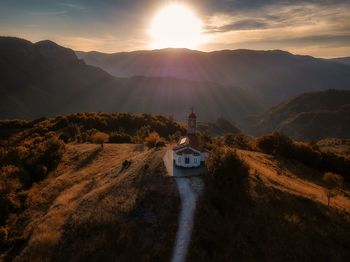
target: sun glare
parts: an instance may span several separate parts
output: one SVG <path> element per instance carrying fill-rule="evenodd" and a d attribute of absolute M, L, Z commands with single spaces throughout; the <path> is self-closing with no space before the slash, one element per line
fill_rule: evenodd
<path fill-rule="evenodd" d="M 199 18 L 187 7 L 183 5 L 179 4 L 170 4 L 159 11 L 154 18 L 151 24 L 149 31 L 152 41 L 151 46 L 156 49 L 161 48 L 189 48 L 193 49 L 198 47 L 201 42 L 201 38 L 202 24 Z"/>

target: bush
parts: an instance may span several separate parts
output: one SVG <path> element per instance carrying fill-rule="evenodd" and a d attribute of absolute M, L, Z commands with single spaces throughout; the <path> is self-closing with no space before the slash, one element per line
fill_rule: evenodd
<path fill-rule="evenodd" d="M 340 176 L 336 174 L 331 172 L 326 172 L 323 177 L 323 181 L 325 182 L 327 190 L 326 191 L 327 198 L 328 202 L 328 206 L 330 205 L 330 201 L 332 197 L 333 197 L 341 190 L 343 183 L 343 178 Z"/>
<path fill-rule="evenodd" d="M 226 146 L 235 147 L 242 149 L 248 149 L 250 148 L 249 141 L 248 137 L 243 134 L 235 134 L 229 133 L 224 135 L 224 143 Z"/>
<path fill-rule="evenodd" d="M 101 147 L 103 147 L 104 143 L 108 141 L 109 137 L 109 135 L 105 133 L 101 132 L 97 132 L 91 136 L 91 140 L 94 144 L 95 143 L 101 144 Z"/>
<path fill-rule="evenodd" d="M 157 141 L 155 146 L 158 148 L 163 147 L 166 145 L 165 141 L 161 139 L 162 140 Z"/>
<path fill-rule="evenodd" d="M 307 165 L 317 167 L 321 165 L 322 157 L 321 153 L 317 150 L 313 149 L 311 146 L 304 143 L 294 143 L 293 146 L 292 154 L 289 156 Z"/>
<path fill-rule="evenodd" d="M 158 133 L 154 132 L 153 132 L 149 134 L 148 137 L 145 138 L 145 144 L 148 148 L 152 148 L 157 147 L 164 146 L 165 144 L 164 140 L 160 137 Z"/>
<path fill-rule="evenodd" d="M 268 136 L 263 136 L 258 138 L 256 141 L 256 143 L 257 147 L 265 153 L 269 154 L 273 154 L 275 151 L 275 141 L 273 136 L 271 135 L 266 135 Z"/>
<path fill-rule="evenodd" d="M 322 158 L 321 166 L 324 170 L 333 172 L 341 174 L 344 178 L 345 180 L 350 181 L 350 160 L 348 157 L 340 156 L 330 152 L 321 152 L 321 160 Z"/>
<path fill-rule="evenodd" d="M 53 139 L 50 139 L 44 143 L 44 149 L 42 161 L 41 165 L 46 168 L 46 171 L 50 171 L 57 166 L 61 159 L 65 151 L 65 145 L 63 142 L 56 138 L 51 138 Z"/>
<path fill-rule="evenodd" d="M 74 124 L 70 124 L 69 126 L 68 124 L 67 130 L 67 134 L 69 138 L 70 141 L 75 141 L 76 139 L 80 134 L 80 127 L 78 125 Z"/>
<path fill-rule="evenodd" d="M 265 136 L 261 137 L 257 139 L 257 146 L 264 152 L 270 154 L 279 155 L 284 157 L 293 159 L 299 161 L 304 164 L 310 166 L 319 170 L 323 172 L 333 172 L 341 174 L 347 181 L 350 181 L 349 171 L 350 169 L 350 159 L 346 157 L 337 155 L 333 153 L 329 152 L 321 152 L 317 146 L 311 146 L 310 144 L 298 142 L 294 142 L 290 139 L 278 133 L 274 133 L 273 135 Z"/>
<path fill-rule="evenodd" d="M 131 136 L 125 133 L 121 132 L 114 132 L 110 134 L 109 139 L 109 143 L 131 143 L 132 141 L 132 140 Z"/>
<path fill-rule="evenodd" d="M 231 190 L 239 192 L 243 189 L 244 190 L 245 186 L 244 182 L 248 175 L 248 168 L 242 161 L 238 156 L 235 150 L 231 148 L 225 147 L 215 147 L 212 151 L 208 158 L 206 162 L 210 177 L 210 183 L 213 183 L 214 185 L 219 191 L 224 189 Z"/>

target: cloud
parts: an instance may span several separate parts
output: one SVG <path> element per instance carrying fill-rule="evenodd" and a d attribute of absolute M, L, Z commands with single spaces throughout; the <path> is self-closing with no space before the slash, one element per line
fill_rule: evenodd
<path fill-rule="evenodd" d="M 251 30 L 259 28 L 264 28 L 268 27 L 268 23 L 264 21 L 260 20 L 248 19 L 243 19 L 245 20 L 241 20 L 233 22 L 232 23 L 221 26 L 216 26 L 214 25 L 205 27 L 205 33 L 219 33 L 237 30 Z"/>
<path fill-rule="evenodd" d="M 235 9 L 217 9 L 218 11 L 206 17 L 206 22 L 205 33 L 210 40 L 201 47 L 206 50 L 219 49 L 249 48 L 256 49 L 278 49 L 302 51 L 308 50 L 312 53 L 317 50 L 317 56 L 322 56 L 320 51 L 323 47 L 328 56 L 331 49 L 334 51 L 337 47 L 343 51 L 348 50 L 347 46 L 350 46 L 350 20 L 348 16 L 350 12 L 350 2 L 342 1 L 333 1 L 332 5 L 329 1 L 247 1 L 241 8 Z M 223 3 L 239 6 L 237 1 L 224 1 Z"/>
<path fill-rule="evenodd" d="M 349 44 L 350 24 L 350 0 L 344 0 L 179 0 L 175 1 L 181 1 L 190 6 L 202 19 L 204 26 L 203 38 L 207 41 L 201 46 L 204 50 L 245 48 L 262 49 L 281 49 L 315 53 L 320 54 L 323 48 L 328 55 L 333 51 L 339 55 L 338 50 L 346 51 Z M 39 37 L 46 39 L 57 39 L 59 43 L 77 49 L 106 51 L 108 52 L 149 48 L 147 29 L 152 17 L 158 9 L 172 0 L 50 0 L 1 0 L 0 5 L 0 34 L 23 34 Z"/>

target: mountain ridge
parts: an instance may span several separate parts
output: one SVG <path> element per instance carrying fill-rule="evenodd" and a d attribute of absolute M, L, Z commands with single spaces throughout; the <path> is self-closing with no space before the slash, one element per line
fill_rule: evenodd
<path fill-rule="evenodd" d="M 243 89 L 249 94 L 259 99 L 266 107 L 270 107 L 294 95 L 309 91 L 327 90 L 331 88 L 338 89 L 350 89 L 350 66 L 327 60 L 304 55 L 294 55 L 283 50 L 258 51 L 245 49 L 204 52 L 186 49 L 162 49 L 106 54 L 93 52 L 89 53 L 77 52 L 78 57 L 82 59 L 87 63 L 102 68 L 114 76 L 125 77 L 140 75 L 147 77 L 154 76 L 170 76 L 190 80 L 208 81 L 226 85 L 237 86 Z"/>
<path fill-rule="evenodd" d="M 201 113 L 201 119 L 214 121 L 221 115 L 230 120 L 237 120 L 242 119 L 244 115 L 255 114 L 264 108 L 259 101 L 239 87 L 221 85 L 216 83 L 193 81 L 159 76 L 155 77 L 134 76 L 129 78 L 115 78 L 100 68 L 88 65 L 84 61 L 77 58 L 74 52 L 70 49 L 62 47 L 48 40 L 34 43 L 16 38 L 0 38 L 0 66 L 3 76 L 0 80 L 0 118 L 20 118 L 31 119 L 46 116 L 84 111 L 127 112 L 142 113 L 161 113 L 171 115 L 183 121 L 192 105 Z"/>
<path fill-rule="evenodd" d="M 250 129 L 254 134 L 267 134 L 276 131 L 282 132 L 296 139 L 309 140 L 316 140 L 330 137 L 345 138 L 349 137 L 348 130 L 350 126 L 350 90 L 325 90 L 327 91 L 311 92 L 301 94 L 287 100 L 273 107 L 262 115 L 257 124 Z"/>

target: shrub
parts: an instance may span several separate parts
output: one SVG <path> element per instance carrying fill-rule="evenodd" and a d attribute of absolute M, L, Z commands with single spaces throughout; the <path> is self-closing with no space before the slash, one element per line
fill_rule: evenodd
<path fill-rule="evenodd" d="M 150 126 L 146 125 L 147 126 L 143 126 L 137 130 L 136 135 L 136 139 L 135 137 L 136 142 L 141 143 L 149 136 L 151 132 L 149 131 L 151 130 Z"/>
<path fill-rule="evenodd" d="M 47 167 L 48 170 L 51 170 L 57 166 L 57 165 L 60 161 L 64 153 L 65 149 L 65 145 L 63 142 L 56 138 L 51 138 L 53 139 L 50 139 L 44 143 L 44 155 L 42 165 Z"/>
<path fill-rule="evenodd" d="M 162 146 L 166 145 L 165 144 L 164 140 L 160 137 L 158 133 L 154 132 L 153 132 L 149 134 L 148 137 L 145 138 L 145 144 L 148 148 L 152 148 Z"/>
<path fill-rule="evenodd" d="M 269 154 L 273 154 L 275 149 L 275 141 L 273 136 L 272 135 L 269 135 L 260 137 L 256 140 L 256 144 L 259 149 L 260 149 L 265 153 Z"/>
<path fill-rule="evenodd" d="M 322 157 L 322 160 L 321 167 L 325 170 L 341 174 L 347 181 L 350 181 L 350 172 L 349 174 L 350 168 L 350 160 L 348 157 L 340 156 L 330 152 L 323 152 L 321 153 Z"/>
<path fill-rule="evenodd" d="M 305 164 L 315 166 L 320 164 L 321 159 L 321 155 L 318 151 L 313 149 L 310 145 L 303 143 L 295 143 L 289 138 L 277 132 L 272 135 L 266 136 L 261 137 L 257 139 L 257 146 L 264 152 L 270 154 L 279 155 L 285 157 L 294 159 L 299 161 Z"/>
<path fill-rule="evenodd" d="M 107 142 L 109 138 L 109 135 L 105 133 L 101 132 L 97 132 L 91 136 L 91 141 L 95 143 L 101 144 L 102 149 L 103 147 L 105 142 Z"/>
<path fill-rule="evenodd" d="M 343 183 L 343 178 L 340 176 L 336 174 L 331 172 L 328 172 L 324 174 L 323 179 L 326 185 L 326 193 L 328 202 L 328 206 L 330 205 L 330 201 L 332 197 L 333 197 L 339 192 L 342 187 Z"/>
<path fill-rule="evenodd" d="M 70 142 L 71 141 L 77 140 L 76 139 L 80 134 L 80 127 L 78 125 L 74 124 L 70 124 L 69 126 L 68 124 L 67 130 L 67 134 L 69 138 Z"/>
<path fill-rule="evenodd" d="M 206 164 L 211 178 L 211 182 L 220 190 L 226 188 L 229 190 L 236 190 L 240 191 L 245 188 L 244 181 L 248 175 L 248 169 L 247 167 L 238 156 L 235 150 L 231 148 L 225 147 L 215 147 L 210 155 L 206 161 Z"/>
<path fill-rule="evenodd" d="M 157 141 L 155 146 L 158 148 L 163 147 L 166 145 L 165 141 L 161 139 L 162 140 Z"/>
<path fill-rule="evenodd" d="M 333 153 L 329 152 L 324 152 L 320 151 L 318 147 L 305 143 L 298 142 L 294 142 L 290 139 L 278 133 L 274 133 L 273 135 L 265 136 L 261 137 L 257 139 L 257 145 L 264 153 L 279 155 L 284 157 L 293 159 L 324 172 L 335 172 L 340 174 L 348 181 L 350 181 L 349 171 L 350 169 L 350 159 L 346 157 L 337 155 Z"/>
<path fill-rule="evenodd" d="M 242 149 L 248 149 L 250 148 L 249 141 L 248 137 L 243 134 L 239 134 L 227 133 L 224 137 L 224 143 L 226 146 L 235 147 Z"/>
<path fill-rule="evenodd" d="M 109 138 L 109 142 L 112 143 L 131 143 L 132 141 L 132 140 L 131 136 L 123 132 L 114 132 L 110 134 Z"/>
<path fill-rule="evenodd" d="M 321 153 L 313 148 L 311 146 L 304 143 L 294 143 L 293 146 L 292 154 L 289 156 L 305 164 L 310 166 L 317 167 L 321 165 L 322 157 Z"/>

